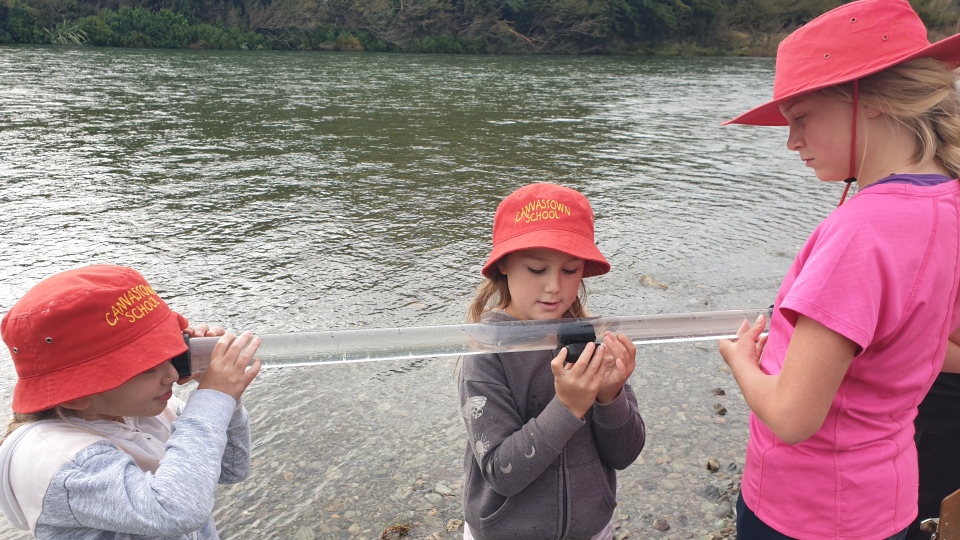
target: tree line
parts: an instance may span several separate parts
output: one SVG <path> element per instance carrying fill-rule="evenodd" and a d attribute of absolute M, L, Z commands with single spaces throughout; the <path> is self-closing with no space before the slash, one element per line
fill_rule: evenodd
<path fill-rule="evenodd" d="M 255 49 L 535 54 L 676 54 L 771 55 L 780 39 L 795 28 L 843 2 L 836 0 L 0 0 L 0 44 L 43 44 L 157 48 Z M 932 41 L 960 31 L 960 0 L 911 0 L 914 7 L 931 30 Z"/>

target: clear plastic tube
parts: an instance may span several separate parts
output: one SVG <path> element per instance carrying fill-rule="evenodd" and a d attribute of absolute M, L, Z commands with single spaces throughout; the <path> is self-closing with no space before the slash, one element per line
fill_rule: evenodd
<path fill-rule="evenodd" d="M 624 334 L 637 345 L 657 343 L 727 339 L 734 337 L 744 319 L 753 322 L 761 313 L 769 320 L 771 309 L 754 309 L 631 316 L 622 316 L 540 321 L 518 321 L 437 326 L 403 327 L 260 335 L 262 341 L 257 354 L 264 368 L 360 362 L 542 350 L 554 350 L 566 345 L 598 340 L 606 330 Z M 218 337 L 189 339 L 189 366 L 192 373 L 205 372 Z"/>

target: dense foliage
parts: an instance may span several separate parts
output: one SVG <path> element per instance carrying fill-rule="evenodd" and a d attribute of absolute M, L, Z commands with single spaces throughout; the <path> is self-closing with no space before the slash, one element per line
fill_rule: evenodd
<path fill-rule="evenodd" d="M 838 4 L 840 0 L 0 0 L 0 43 L 39 43 L 156 48 L 273 49 L 463 53 L 552 53 L 771 54 L 783 34 Z M 933 31 L 932 39 L 956 32 L 960 23 L 960 0 L 913 0 L 914 7 Z"/>

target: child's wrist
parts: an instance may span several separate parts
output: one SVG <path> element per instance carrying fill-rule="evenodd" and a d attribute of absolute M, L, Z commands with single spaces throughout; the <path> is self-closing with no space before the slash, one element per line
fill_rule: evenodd
<path fill-rule="evenodd" d="M 622 389 L 622 387 L 613 392 L 607 393 L 599 392 L 596 398 L 596 401 L 601 404 L 608 404 L 614 401 L 620 393 Z"/>

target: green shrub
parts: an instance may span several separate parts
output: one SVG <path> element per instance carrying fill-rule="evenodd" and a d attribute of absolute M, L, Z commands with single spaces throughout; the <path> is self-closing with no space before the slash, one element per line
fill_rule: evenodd
<path fill-rule="evenodd" d="M 99 46 L 110 46 L 115 44 L 115 36 L 111 28 L 98 16 L 89 16 L 83 18 L 78 21 L 78 25 L 87 37 L 89 44 Z"/>
<path fill-rule="evenodd" d="M 127 47 L 139 47 L 176 48 L 185 47 L 189 44 L 186 36 L 189 24 L 185 16 L 166 9 L 162 9 L 156 12 L 140 7 L 133 8 L 125 6 L 115 12 L 109 11 L 101 11 L 101 17 L 119 39 L 120 45 Z"/>
<path fill-rule="evenodd" d="M 371 33 L 364 31 L 357 31 L 355 34 L 357 38 L 363 46 L 363 50 L 373 52 L 384 52 L 394 50 L 387 44 L 377 38 Z"/>
<path fill-rule="evenodd" d="M 463 45 L 453 37 L 448 35 L 436 36 L 421 38 L 405 49 L 406 52 L 427 53 L 463 54 L 466 51 Z"/>
<path fill-rule="evenodd" d="M 336 50 L 343 51 L 358 52 L 364 50 L 363 46 L 357 37 L 348 33 L 342 33 L 336 38 L 335 45 Z"/>
<path fill-rule="evenodd" d="M 318 48 L 321 44 L 334 41 L 341 31 L 334 25 L 327 24 L 316 27 L 310 30 L 308 34 L 309 43 L 312 48 Z"/>
<path fill-rule="evenodd" d="M 120 36 L 119 43 L 121 47 L 136 48 L 152 48 L 152 42 L 147 35 L 136 31 L 131 31 Z"/>
<path fill-rule="evenodd" d="M 10 35 L 10 43 L 35 44 L 45 42 L 45 36 L 41 22 L 39 11 L 22 2 L 15 1 L 8 11 L 6 32 Z"/>
<path fill-rule="evenodd" d="M 82 28 L 78 21 L 70 21 L 64 20 L 50 28 L 43 28 L 49 43 L 56 45 L 73 45 L 75 46 L 88 44 L 89 39 L 85 32 Z"/>

